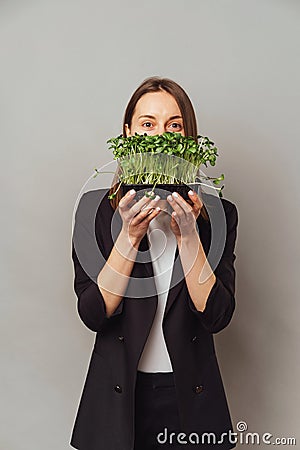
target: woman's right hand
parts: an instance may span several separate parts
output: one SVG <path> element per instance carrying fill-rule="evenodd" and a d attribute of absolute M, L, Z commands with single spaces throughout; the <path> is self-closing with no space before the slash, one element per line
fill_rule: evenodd
<path fill-rule="evenodd" d="M 129 239 L 132 245 L 137 248 L 147 231 L 150 221 L 160 213 L 161 209 L 156 205 L 161 198 L 157 195 L 154 200 L 144 195 L 139 201 L 134 200 L 136 192 L 133 190 L 126 193 L 121 199 L 118 206 L 119 208 L 119 212 L 123 222 L 122 230 Z"/>

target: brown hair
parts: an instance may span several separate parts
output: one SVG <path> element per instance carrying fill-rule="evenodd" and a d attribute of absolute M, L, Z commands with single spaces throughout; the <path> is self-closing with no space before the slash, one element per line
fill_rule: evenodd
<path fill-rule="evenodd" d="M 165 91 L 172 95 L 176 101 L 180 110 L 183 120 L 183 127 L 185 132 L 185 136 L 190 136 L 197 140 L 197 122 L 193 106 L 188 96 L 181 86 L 180 86 L 175 82 L 168 78 L 150 77 L 145 79 L 132 95 L 128 103 L 124 114 L 123 125 L 123 136 L 126 137 L 126 123 L 130 129 L 132 119 L 136 105 L 140 98 L 147 93 L 152 92 Z M 108 195 L 113 194 L 118 188 L 120 183 L 119 179 L 120 171 L 119 167 L 116 172 Z M 113 209 L 116 209 L 123 194 L 122 193 L 121 189 L 119 189 L 115 197 L 110 200 Z M 206 221 L 209 219 L 204 204 L 200 213 Z"/>

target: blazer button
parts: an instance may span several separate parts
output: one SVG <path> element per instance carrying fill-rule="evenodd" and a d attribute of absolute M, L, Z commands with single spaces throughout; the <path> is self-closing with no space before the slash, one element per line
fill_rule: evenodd
<path fill-rule="evenodd" d="M 197 340 L 197 336 L 193 336 L 191 339 L 191 342 L 195 342 Z"/>
<path fill-rule="evenodd" d="M 123 342 L 124 340 L 124 336 L 119 336 L 118 338 L 120 342 Z"/>
<path fill-rule="evenodd" d="M 114 388 L 117 393 L 122 393 L 122 387 L 118 385 L 117 384 Z"/>
<path fill-rule="evenodd" d="M 195 387 L 195 392 L 198 394 L 202 392 L 203 390 L 203 386 L 201 385 Z"/>

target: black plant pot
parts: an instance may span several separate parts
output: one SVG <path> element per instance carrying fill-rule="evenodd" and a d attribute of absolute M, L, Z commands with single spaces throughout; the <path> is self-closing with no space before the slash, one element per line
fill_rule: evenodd
<path fill-rule="evenodd" d="M 192 182 L 190 185 L 182 184 L 156 184 L 154 188 L 154 184 L 122 184 L 121 187 L 123 196 L 129 191 L 133 188 L 137 192 L 135 198 L 137 200 L 141 199 L 145 194 L 147 192 L 152 192 L 153 187 L 154 196 L 159 195 L 162 199 L 166 199 L 171 193 L 176 192 L 180 194 L 188 203 L 192 204 L 190 197 L 188 195 L 188 191 L 192 189 L 199 195 L 199 183 L 193 184 Z"/>

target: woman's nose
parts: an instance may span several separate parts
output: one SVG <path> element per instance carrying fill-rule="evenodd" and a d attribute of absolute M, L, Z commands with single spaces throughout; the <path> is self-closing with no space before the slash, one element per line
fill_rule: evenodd
<path fill-rule="evenodd" d="M 157 130 L 159 135 L 162 135 L 166 130 L 164 124 L 159 124 L 158 126 L 158 130 Z"/>

